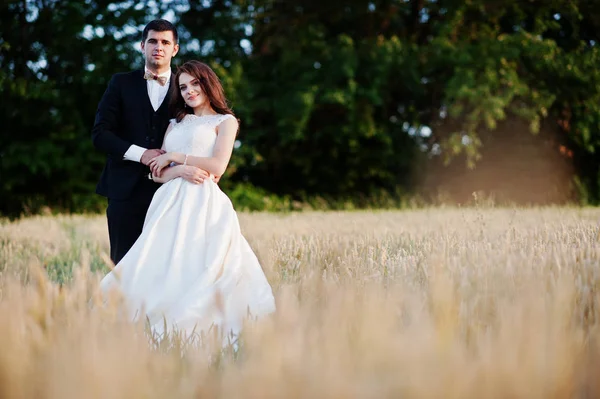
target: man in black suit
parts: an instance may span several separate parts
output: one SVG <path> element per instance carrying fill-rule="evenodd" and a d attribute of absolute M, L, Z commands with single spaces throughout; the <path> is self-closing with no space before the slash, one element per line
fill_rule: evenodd
<path fill-rule="evenodd" d="M 107 216 L 110 242 L 110 254 L 112 260 L 116 265 L 132 246 L 141 233 L 147 210 L 155 192 L 160 185 L 148 178 L 150 160 L 162 153 L 161 148 L 165 132 L 169 124 L 168 104 L 175 88 L 175 76 L 171 71 L 171 58 L 177 54 L 179 48 L 177 31 L 171 23 L 165 20 L 154 20 L 147 25 L 143 32 L 141 46 L 145 61 L 145 69 L 113 75 L 98 106 L 92 136 L 94 146 L 107 154 L 107 160 L 95 192 L 108 198 Z"/>

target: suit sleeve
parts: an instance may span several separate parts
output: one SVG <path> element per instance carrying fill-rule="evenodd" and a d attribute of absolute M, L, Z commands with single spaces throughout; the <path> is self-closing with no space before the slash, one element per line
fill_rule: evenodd
<path fill-rule="evenodd" d="M 117 125 L 119 122 L 121 114 L 121 104 L 120 91 L 116 74 L 111 79 L 105 92 L 98 106 L 94 124 L 92 131 L 92 139 L 94 147 L 121 160 L 129 148 L 132 144 L 121 138 L 116 132 L 118 131 Z"/>

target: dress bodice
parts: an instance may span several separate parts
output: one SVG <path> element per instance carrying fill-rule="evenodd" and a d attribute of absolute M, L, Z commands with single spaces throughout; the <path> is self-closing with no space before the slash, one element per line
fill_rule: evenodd
<path fill-rule="evenodd" d="M 199 116 L 188 114 L 177 124 L 174 119 L 171 120 L 175 125 L 165 138 L 165 148 L 167 152 L 178 152 L 200 157 L 208 157 L 212 156 L 215 143 L 217 138 L 216 129 L 218 125 L 228 118 L 235 118 L 231 115 L 227 114 L 222 114 Z"/>

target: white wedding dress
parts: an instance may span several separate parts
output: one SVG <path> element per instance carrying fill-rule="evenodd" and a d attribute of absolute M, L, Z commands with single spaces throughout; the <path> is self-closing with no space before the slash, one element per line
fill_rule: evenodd
<path fill-rule="evenodd" d="M 124 296 L 132 319 L 147 318 L 153 335 L 163 336 L 175 330 L 188 337 L 199 336 L 215 330 L 230 337 L 238 335 L 246 318 L 254 319 L 275 311 L 275 303 L 271 288 L 255 255 L 240 230 L 238 218 L 230 200 L 210 178 L 197 186 L 179 177 L 164 184 L 156 191 L 147 213 L 142 233 L 133 246 L 112 271 L 102 279 L 101 288 L 104 294 L 117 287 Z M 166 152 L 180 152 L 199 157 L 211 157 L 216 140 L 216 127 L 232 115 L 215 115 L 203 116 L 187 115 L 181 122 L 177 123 L 165 138 Z"/>

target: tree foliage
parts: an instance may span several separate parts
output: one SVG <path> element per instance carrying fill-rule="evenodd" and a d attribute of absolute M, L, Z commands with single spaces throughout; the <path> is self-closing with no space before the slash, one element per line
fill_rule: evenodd
<path fill-rule="evenodd" d="M 461 0 L 304 1 L 291 2 L 259 0 L 140 2 L 20 0 L 0 4 L 0 87 L 3 105 L 0 110 L 4 126 L 0 140 L 0 212 L 11 214 L 45 205 L 74 210 L 95 208 L 99 200 L 93 193 L 103 156 L 92 149 L 89 137 L 95 109 L 112 73 L 141 66 L 141 57 L 136 48 L 144 23 L 163 14 L 178 24 L 183 48 L 175 64 L 194 58 L 209 62 L 217 71 L 242 122 L 240 141 L 223 187 L 250 183 L 268 192 L 300 199 L 316 195 L 339 198 L 412 188 L 416 173 L 427 158 L 462 159 L 475 168 L 482 154 L 482 132 L 494 132 L 498 125 L 513 117 L 528 123 L 530 134 L 536 134 L 544 122 L 559 126 L 562 132 L 560 145 L 568 147 L 577 171 L 577 179 L 590 202 L 600 201 L 600 82 L 598 36 L 600 25 L 600 3 L 584 0 L 517 1 Z"/>

